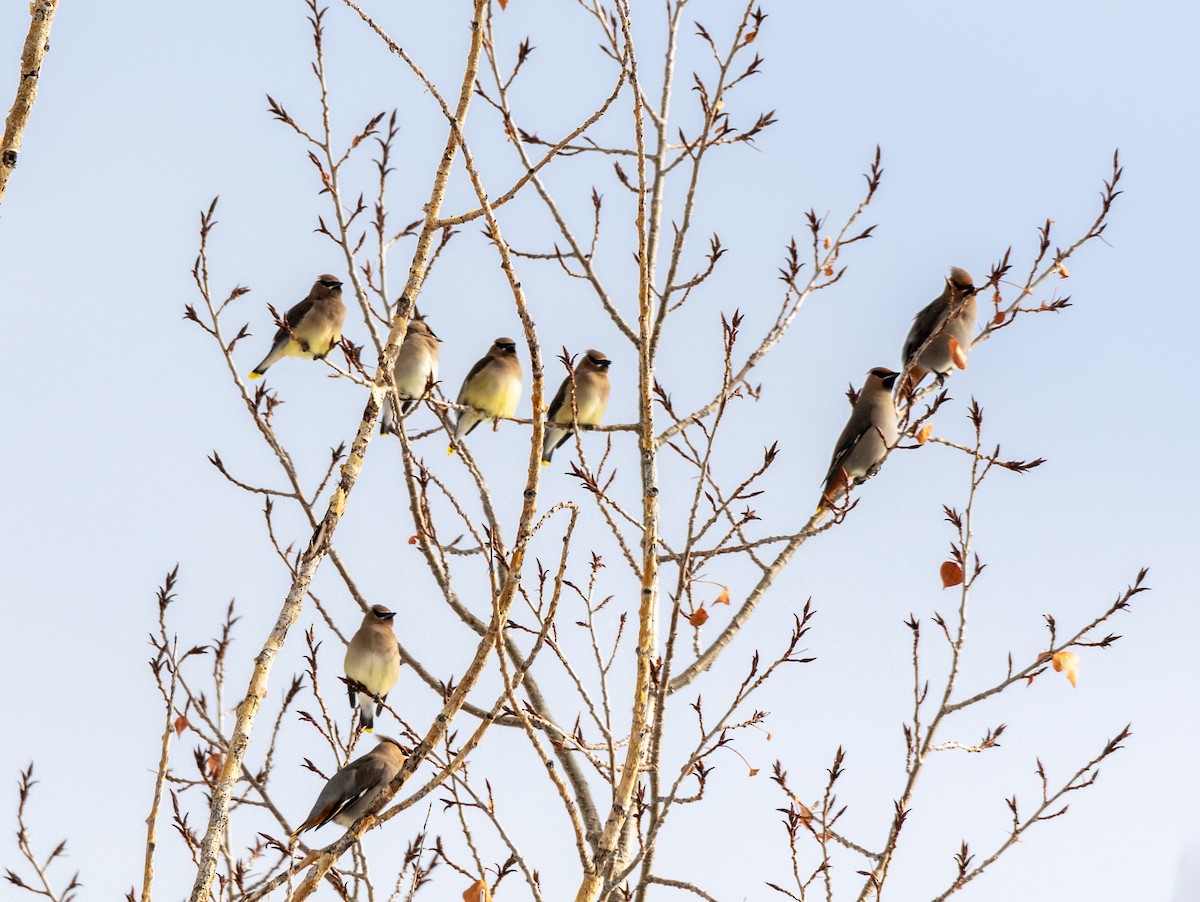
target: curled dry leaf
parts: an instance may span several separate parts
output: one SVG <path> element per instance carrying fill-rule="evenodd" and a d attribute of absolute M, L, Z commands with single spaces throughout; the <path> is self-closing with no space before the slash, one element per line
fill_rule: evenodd
<path fill-rule="evenodd" d="M 961 584 L 963 581 L 963 573 L 962 569 L 956 562 L 950 561 L 942 562 L 939 572 L 944 589 Z"/>
<path fill-rule="evenodd" d="M 1053 668 L 1056 672 L 1064 672 L 1073 687 L 1076 687 L 1079 668 L 1079 659 L 1076 653 L 1069 651 L 1061 651 L 1054 654 L 1051 660 Z"/>
<path fill-rule="evenodd" d="M 728 588 L 723 586 L 721 592 L 718 596 L 712 603 L 714 606 L 718 604 L 731 605 L 730 594 Z"/>
<path fill-rule="evenodd" d="M 799 810 L 801 823 L 806 826 L 810 825 L 813 819 L 813 813 L 811 809 L 797 798 L 793 794 L 793 799 Z"/>
<path fill-rule="evenodd" d="M 998 310 L 993 317 L 993 323 L 996 325 L 1000 325 L 1004 322 L 1006 317 L 1004 312 Z"/>
<path fill-rule="evenodd" d="M 953 363 L 959 370 L 967 370 L 967 358 L 966 351 L 961 345 L 956 338 L 952 336 L 949 340 L 949 349 Z"/>
<path fill-rule="evenodd" d="M 492 896 L 486 882 L 482 880 L 477 880 L 462 895 L 464 902 L 491 902 Z"/>
<path fill-rule="evenodd" d="M 181 714 L 175 720 L 173 725 L 177 736 L 181 735 L 189 724 L 188 718 L 186 716 Z"/>
<path fill-rule="evenodd" d="M 709 615 L 704 606 L 700 606 L 688 616 L 688 622 L 694 627 L 700 627 L 709 620 Z"/>
<path fill-rule="evenodd" d="M 1056 266 L 1057 271 L 1059 276 L 1064 279 L 1069 278 L 1070 274 L 1066 266 L 1059 262 Z"/>
<path fill-rule="evenodd" d="M 420 538 L 419 535 L 412 535 L 407 539 L 408 544 L 413 545 L 417 544 Z"/>
<path fill-rule="evenodd" d="M 927 423 L 919 430 L 916 436 L 916 441 L 923 446 L 929 439 L 932 431 L 932 424 Z"/>
<path fill-rule="evenodd" d="M 823 242 L 823 246 L 825 250 L 829 250 L 832 245 L 832 241 L 830 235 L 825 235 Z"/>
<path fill-rule="evenodd" d="M 216 779 L 220 775 L 221 767 L 221 762 L 218 756 L 214 753 L 210 753 L 206 759 L 205 764 L 212 778 Z"/>
<path fill-rule="evenodd" d="M 499 5 L 502 11 L 504 11 L 508 4 L 509 0 L 498 0 Z"/>
<path fill-rule="evenodd" d="M 824 271 L 824 275 L 831 278 L 834 274 L 834 270 L 831 264 L 830 266 L 825 267 Z"/>
<path fill-rule="evenodd" d="M 748 45 L 754 42 L 757 37 L 757 29 L 748 33 L 747 33 L 744 39 L 744 43 Z"/>

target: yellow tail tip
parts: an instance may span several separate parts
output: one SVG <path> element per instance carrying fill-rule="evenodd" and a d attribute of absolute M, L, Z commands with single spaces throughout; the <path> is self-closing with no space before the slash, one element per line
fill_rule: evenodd
<path fill-rule="evenodd" d="M 263 374 L 256 371 L 252 371 L 247 377 L 252 380 L 256 379 L 261 378 Z"/>
<path fill-rule="evenodd" d="M 363 728 L 364 732 L 368 733 L 372 733 L 373 731 L 373 726 L 369 727 L 365 727 Z"/>
<path fill-rule="evenodd" d="M 453 445 L 448 445 L 447 456 L 451 456 L 455 454 L 455 449 Z"/>
<path fill-rule="evenodd" d="M 548 460 L 542 460 L 541 462 L 541 466 L 546 467 L 544 466 L 549 466 L 551 462 Z"/>

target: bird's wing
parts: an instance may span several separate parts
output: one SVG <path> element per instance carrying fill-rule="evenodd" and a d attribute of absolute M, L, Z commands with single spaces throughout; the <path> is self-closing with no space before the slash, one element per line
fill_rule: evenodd
<path fill-rule="evenodd" d="M 474 378 L 481 372 L 491 363 L 493 359 L 489 354 L 476 362 L 464 380 L 456 403 L 463 404 L 463 396 L 467 388 Z"/>
<path fill-rule="evenodd" d="M 839 437 L 834 450 L 829 468 L 825 477 L 824 484 L 828 484 L 830 480 L 859 441 L 871 426 L 868 418 L 864 418 L 864 422 L 856 422 L 857 418 L 852 415 Z"/>
<path fill-rule="evenodd" d="M 570 377 L 568 376 L 562 383 L 559 388 L 551 403 L 547 413 L 547 422 L 555 422 L 558 414 L 566 402 L 568 389 L 570 384 Z"/>
<path fill-rule="evenodd" d="M 926 340 L 940 328 L 947 312 L 948 304 L 939 297 L 921 310 L 915 317 L 904 346 L 903 353 L 904 365 L 908 366 Z"/>
<path fill-rule="evenodd" d="M 328 823 L 341 811 L 360 797 L 365 790 L 360 788 L 360 782 L 357 777 L 358 766 L 363 762 L 359 760 L 352 763 L 335 774 L 321 791 L 307 818 L 296 830 L 296 834 L 304 830 L 318 828 Z"/>
<path fill-rule="evenodd" d="M 297 326 L 312 307 L 314 302 L 311 297 L 307 297 L 289 309 L 285 315 L 285 321 L 288 327 L 294 331 Z M 277 343 L 282 339 L 288 337 L 288 329 L 283 328 L 279 328 L 275 334 L 273 341 Z"/>
<path fill-rule="evenodd" d="M 337 774 L 326 789 L 332 788 L 335 781 L 339 781 L 338 792 L 333 809 L 328 813 L 327 821 L 358 802 L 367 794 L 390 780 L 388 763 L 375 755 L 366 755 L 353 762 Z"/>

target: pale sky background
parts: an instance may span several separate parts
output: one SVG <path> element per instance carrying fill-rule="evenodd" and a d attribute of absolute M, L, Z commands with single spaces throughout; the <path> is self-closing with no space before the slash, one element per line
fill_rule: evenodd
<path fill-rule="evenodd" d="M 711 283 L 671 322 L 660 377 L 682 410 L 709 397 L 719 374 L 692 368 L 719 346 L 719 314 L 742 308 L 744 354 L 775 315 L 782 250 L 810 207 L 838 222 L 855 207 L 875 144 L 883 146 L 885 181 L 863 224 L 878 223 L 877 236 L 846 251 L 843 283 L 812 299 L 761 373 L 763 400 L 734 404 L 717 472 L 729 482 L 777 438 L 783 451 L 756 506 L 762 535 L 794 530 L 808 513 L 847 410 L 843 390 L 873 365 L 895 365 L 911 316 L 937 293 L 949 265 L 965 266 L 979 281 L 1011 243 L 1016 274 L 1027 271 L 1041 221 L 1054 218 L 1058 243 L 1073 241 L 1091 222 L 1116 147 L 1127 169 L 1108 233 L 1072 259 L 1067 313 L 1026 318 L 977 349 L 934 430 L 965 441 L 970 396 L 986 407 L 985 436 L 1012 457 L 1049 459 L 1031 475 L 995 474 L 978 498 L 977 549 L 990 566 L 975 594 L 962 687 L 984 686 L 1044 643 L 1043 613 L 1070 629 L 1105 607 L 1147 565 L 1153 590 L 1111 625 L 1125 637 L 1109 650 L 1084 650 L 1078 689 L 1052 673 L 947 727 L 941 738 L 975 741 L 986 727 L 1008 723 L 1002 747 L 979 757 L 945 752 L 923 778 L 887 893 L 894 902 L 928 899 L 950 882 L 959 841 L 983 857 L 1005 836 L 1007 796 L 1034 801 L 1036 755 L 1062 780 L 1131 720 L 1134 735 L 1065 817 L 1041 826 L 958 899 L 1200 900 L 1196 547 L 1200 541 L 1191 364 L 1199 320 L 1188 261 L 1195 257 L 1198 6 L 1176 2 L 806 3 L 773 1 L 756 46 L 765 67 L 729 104 L 738 123 L 774 108 L 779 120 L 756 143 L 713 154 L 686 260 L 697 266 L 715 229 L 729 250 Z M 4 628 L 0 633 L 0 864 L 26 875 L 12 836 L 17 771 L 33 759 L 39 781 L 27 818 L 43 853 L 64 837 L 88 899 L 115 899 L 139 880 L 162 713 L 147 665 L 156 586 L 177 561 L 182 578 L 171 622 L 187 645 L 210 640 L 231 597 L 240 612 L 228 691 L 238 695 L 287 589 L 288 577 L 265 543 L 259 500 L 230 487 L 204 459 L 214 448 L 244 478 L 282 485 L 207 336 L 180 316 L 191 302 L 198 210 L 222 195 L 210 261 L 216 293 L 251 285 L 228 320 L 255 332 L 236 351 L 243 372 L 259 360 L 273 330 L 265 305 L 293 305 L 320 272 L 346 272 L 339 251 L 311 229 L 325 208 L 303 146 L 264 109 L 269 92 L 302 122 L 317 123 L 305 9 L 297 0 L 108 6 L 63 0 L 22 154 L 0 210 L 0 277 L 11 334 L 4 384 Z M 693 880 L 721 900 L 782 898 L 764 887 L 790 875 L 778 792 L 766 775 L 776 758 L 814 799 L 837 746 L 847 749 L 844 832 L 878 847 L 903 780 L 902 720 L 910 713 L 909 612 L 923 619 L 933 655 L 932 612 L 953 610 L 936 577 L 950 539 L 940 505 L 964 503 L 966 459 L 937 447 L 892 456 L 847 524 L 806 544 L 716 669 L 674 700 L 678 743 L 690 741 L 695 691 L 714 705 L 735 687 L 755 647 L 768 656 L 785 642 L 792 614 L 810 594 L 820 613 L 805 644 L 817 662 L 787 671 L 751 705 L 771 711 L 770 734 L 739 734 L 736 748 L 763 773 L 751 780 L 735 755 L 718 753 L 707 801 L 675 817 L 659 861 L 664 876 Z M 413 548 L 397 448 L 374 442 L 337 541 L 370 599 L 395 608 L 404 638 L 442 678 L 461 674 L 475 643 L 447 616 Z M 372 113 L 398 107 L 401 130 L 390 209 L 397 225 L 418 218 L 446 134 L 432 100 L 352 14 L 331 3 L 328 49 L 337 133 L 347 139 Z M 555 137 L 593 109 L 613 83 L 592 20 L 568 2 L 514 0 L 498 19 L 505 60 L 525 34 L 537 48 L 513 94 L 524 129 Z M 520 332 L 493 252 L 472 224 L 449 245 L 419 302 L 443 340 L 442 377 L 450 392 L 495 336 Z M 495 729 L 473 761 L 555 900 L 574 892 L 568 830 L 522 737 Z M 610 422 L 629 422 L 635 411 L 634 355 L 588 294 L 549 263 L 519 263 L 555 383 L 557 348 L 603 348 L 614 359 Z M 361 391 L 304 362 L 284 361 L 267 378 L 285 400 L 276 425 L 313 485 L 332 446 L 351 437 L 364 403 Z M 601 267 L 632 318 L 629 205 L 607 161 L 570 160 L 546 176 L 579 229 L 589 231 L 591 185 L 606 197 Z M 468 4 L 368 4 L 448 95 L 457 95 Z M 471 439 L 512 529 L 518 509 L 523 430 L 512 425 Z M 278 801 L 296 823 L 320 788 L 300 760 L 328 752 L 292 718 L 281 741 Z M 468 129 L 492 197 L 507 189 L 520 169 L 489 108 L 477 103 Z M 520 249 L 546 251 L 554 238 L 543 206 L 529 195 L 500 212 L 507 238 Z M 0 98 L 11 98 L 28 19 L 24 0 L 0 6 Z M 185 898 L 194 872 L 164 817 L 157 888 L 162 898 Z M 606 555 L 603 592 L 636 612 L 635 588 L 593 521 L 579 543 Z M 709 65 L 690 25 L 683 29 L 675 111 L 685 125 L 695 121 L 689 71 Z M 637 37 L 643 75 L 657 97 L 661 4 L 644 3 Z M 394 820 L 370 840 L 376 874 L 420 827 L 423 808 Z M 545 474 L 541 505 L 585 496 L 568 476 L 566 447 Z M 727 41 L 735 5 L 694 0 L 686 17 Z M 407 671 L 392 698 L 424 725 L 438 703 Z M 315 584 L 348 631 L 360 616 L 327 564 Z M 268 711 L 299 664 L 307 606 L 272 677 Z M 664 464 L 664 511 L 690 495 L 691 475 Z M 444 867 L 424 899 L 458 899 L 465 886 Z M 348 196 L 375 188 L 367 151 L 349 176 Z M 751 586 L 746 570 L 705 574 L 729 585 L 736 605 Z M 630 131 L 627 102 L 597 129 L 597 139 Z M 470 190 L 458 167 L 445 209 L 466 209 Z M 329 635 L 321 661 L 330 684 L 342 653 Z M 408 267 L 411 240 L 392 254 L 393 290 Z M 438 472 L 460 479 L 435 439 L 427 453 Z M 480 827 L 486 862 L 507 857 L 486 827 Z M 285 541 L 305 542 L 309 530 L 287 514 Z M 636 473 L 628 437 L 616 454 L 625 475 Z M 346 336 L 370 341 L 352 310 Z M 477 571 L 462 570 L 461 586 L 484 590 Z M 500 898 L 525 898 L 513 876 Z"/>

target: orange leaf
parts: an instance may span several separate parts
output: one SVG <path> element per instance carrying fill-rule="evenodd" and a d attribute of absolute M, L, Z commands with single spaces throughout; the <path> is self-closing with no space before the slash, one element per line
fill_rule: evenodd
<path fill-rule="evenodd" d="M 208 754 L 205 764 L 214 780 L 220 775 L 221 765 L 220 760 L 216 754 Z"/>
<path fill-rule="evenodd" d="M 813 813 L 810 808 L 793 796 L 794 801 L 798 805 L 801 823 L 807 826 L 812 822 L 813 817 Z"/>
<path fill-rule="evenodd" d="M 759 773 L 759 769 L 755 768 L 751 768 L 749 772 L 749 777 L 755 777 Z"/>
<path fill-rule="evenodd" d="M 823 245 L 824 249 L 828 250 L 832 247 L 832 242 L 830 236 L 826 235 L 823 241 Z"/>
<path fill-rule="evenodd" d="M 1064 279 L 1069 278 L 1070 274 L 1066 266 L 1059 262 L 1056 266 L 1057 271 L 1059 276 Z"/>
<path fill-rule="evenodd" d="M 478 880 L 469 887 L 462 895 L 464 902 L 491 902 L 492 896 L 486 882 L 482 880 Z"/>
<path fill-rule="evenodd" d="M 709 619 L 709 615 L 703 605 L 690 614 L 687 619 L 690 624 L 694 627 L 700 627 Z"/>
<path fill-rule="evenodd" d="M 1004 312 L 998 310 L 995 314 L 993 318 L 993 323 L 997 325 L 1001 325 L 1005 321 L 1006 317 Z"/>
<path fill-rule="evenodd" d="M 916 436 L 916 441 L 923 446 L 928 440 L 932 431 L 932 423 L 928 423 L 919 430 Z"/>
<path fill-rule="evenodd" d="M 757 29 L 745 35 L 744 42 L 746 45 L 753 43 L 757 36 Z"/>
<path fill-rule="evenodd" d="M 967 370 L 967 357 L 966 350 L 960 344 L 956 338 L 952 336 L 949 340 L 949 349 L 953 363 L 959 370 Z"/>
<path fill-rule="evenodd" d="M 186 716 L 181 714 L 174 722 L 174 728 L 177 735 L 181 735 L 184 730 L 189 724 L 189 722 Z"/>
<path fill-rule="evenodd" d="M 723 586 L 721 592 L 717 598 L 712 602 L 714 606 L 718 604 L 731 605 L 729 589 Z"/>
<path fill-rule="evenodd" d="M 413 545 L 417 544 L 419 540 L 419 535 L 413 535 L 408 538 L 408 544 Z"/>
<path fill-rule="evenodd" d="M 824 270 L 824 275 L 831 278 L 834 274 L 833 266 L 829 265 Z"/>
<path fill-rule="evenodd" d="M 504 11 L 508 4 L 509 0 L 498 0 L 501 10 Z"/>
<path fill-rule="evenodd" d="M 1076 653 L 1068 651 L 1061 651 L 1054 654 L 1051 661 L 1053 668 L 1057 672 L 1064 672 L 1073 687 L 1076 686 L 1079 668 L 1079 659 Z"/>
<path fill-rule="evenodd" d="M 964 578 L 962 568 L 956 563 L 952 561 L 946 561 L 941 564 L 940 571 L 940 577 L 943 584 L 943 588 L 947 588 L 961 584 Z"/>

